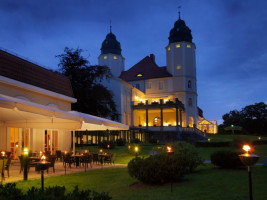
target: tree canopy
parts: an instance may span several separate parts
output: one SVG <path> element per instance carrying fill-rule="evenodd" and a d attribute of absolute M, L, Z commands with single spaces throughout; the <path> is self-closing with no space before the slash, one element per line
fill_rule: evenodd
<path fill-rule="evenodd" d="M 71 82 L 74 96 L 77 100 L 77 103 L 72 104 L 72 109 L 77 111 L 94 115 L 101 117 L 108 117 L 114 120 L 118 120 L 118 115 L 115 102 L 113 100 L 113 94 L 105 87 L 101 83 L 103 80 L 111 78 L 111 73 L 109 68 L 105 66 L 93 65 L 89 65 L 89 61 L 82 56 L 83 50 L 78 48 L 76 49 L 72 49 L 65 46 L 64 53 L 56 56 L 59 60 L 59 73 L 63 74 L 69 78 Z"/>
<path fill-rule="evenodd" d="M 259 102 L 261 103 L 256 103 L 253 105 L 249 105 L 243 108 L 242 109 L 241 111 L 235 110 L 230 111 L 230 112 L 223 115 L 223 121 L 224 119 L 223 125 L 224 127 L 232 125 L 242 126 L 244 131 L 250 134 L 263 134 L 267 135 L 267 105 L 263 102 Z"/>

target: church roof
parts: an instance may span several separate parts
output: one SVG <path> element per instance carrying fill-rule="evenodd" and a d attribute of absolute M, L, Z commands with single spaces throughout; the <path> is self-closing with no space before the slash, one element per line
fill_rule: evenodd
<path fill-rule="evenodd" d="M 11 54 L 0 49 L 0 75 L 9 78 L 38 87 L 55 92 L 61 94 L 71 97 L 73 97 L 73 93 L 72 89 L 71 84 L 68 78 L 59 74 L 53 72 L 28 61 Z"/>
<path fill-rule="evenodd" d="M 181 20 L 180 17 L 180 13 L 179 15 L 179 19 L 175 22 L 174 26 L 171 30 L 169 36 L 169 44 L 177 42 L 181 42 L 183 41 L 192 43 L 192 36 L 190 28 L 187 25 L 186 27 L 185 21 Z"/>
<path fill-rule="evenodd" d="M 149 56 L 147 56 L 140 61 L 128 70 L 121 73 L 120 78 L 126 81 L 133 81 L 149 79 L 158 78 L 171 77 L 172 75 L 167 71 L 166 67 L 159 67 L 155 62 L 155 58 L 153 54 L 151 54 L 149 58 Z"/>
<path fill-rule="evenodd" d="M 106 39 L 103 41 L 101 49 L 101 54 L 106 54 L 110 53 L 114 54 L 121 55 L 121 49 L 120 42 L 118 42 L 115 35 L 110 31 L 111 32 L 106 35 Z"/>

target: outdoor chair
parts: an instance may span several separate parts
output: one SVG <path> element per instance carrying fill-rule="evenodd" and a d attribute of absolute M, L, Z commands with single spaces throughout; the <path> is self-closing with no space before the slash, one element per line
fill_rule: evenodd
<path fill-rule="evenodd" d="M 82 157 L 80 162 L 84 165 L 86 165 L 88 169 L 88 165 L 90 164 L 91 169 L 92 167 L 92 159 L 93 161 L 92 156 L 91 154 L 87 154 L 83 157 Z"/>
<path fill-rule="evenodd" d="M 47 174 L 49 170 L 49 167 L 52 167 L 53 169 L 54 174 L 55 172 L 55 162 L 57 158 L 57 156 L 53 155 L 50 156 L 49 155 L 47 161 L 50 162 L 50 163 L 47 168 Z"/>
<path fill-rule="evenodd" d="M 67 165 L 68 164 L 71 169 L 71 164 L 75 163 L 75 160 L 70 156 L 72 155 L 68 154 L 64 156 L 63 159 L 63 165 Z"/>
<path fill-rule="evenodd" d="M 104 162 L 107 163 L 112 164 L 113 163 L 114 165 L 115 154 L 112 153 L 110 154 L 106 157 L 105 156 Z"/>
<path fill-rule="evenodd" d="M 59 150 L 57 150 L 56 153 L 56 160 L 60 159 L 61 162 L 62 160 L 62 152 Z"/>
<path fill-rule="evenodd" d="M 11 162 L 11 157 L 8 157 L 7 162 L 5 166 L 5 169 L 7 172 L 9 178 L 9 170 Z"/>
<path fill-rule="evenodd" d="M 93 153 L 93 163 L 94 163 L 98 164 L 100 160 L 98 154 L 97 153 Z"/>

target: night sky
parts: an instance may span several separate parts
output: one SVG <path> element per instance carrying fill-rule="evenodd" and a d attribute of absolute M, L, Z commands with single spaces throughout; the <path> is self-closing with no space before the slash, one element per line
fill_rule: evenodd
<path fill-rule="evenodd" d="M 267 102 L 267 0 L 208 0 L 202 1 L 194 0 L 69 0 L 0 0 L 0 47 L 47 68 L 56 70 L 59 60 L 54 56 L 63 53 L 64 47 L 85 49 L 84 55 L 92 65 L 97 64 L 97 58 L 100 53 L 101 44 L 109 31 L 110 20 L 112 20 L 112 31 L 116 36 L 122 47 L 122 54 L 125 58 L 125 69 L 127 70 L 146 56 L 152 53 L 156 55 L 156 63 L 160 66 L 166 66 L 165 48 L 168 44 L 169 32 L 178 18 L 178 6 L 181 5 L 181 17 L 192 31 L 193 41 L 196 45 L 196 52 L 198 91 L 198 106 L 203 109 L 205 118 L 212 120 L 216 120 L 220 123 L 223 114 L 235 109 L 239 110 L 245 106 L 259 102 Z"/>

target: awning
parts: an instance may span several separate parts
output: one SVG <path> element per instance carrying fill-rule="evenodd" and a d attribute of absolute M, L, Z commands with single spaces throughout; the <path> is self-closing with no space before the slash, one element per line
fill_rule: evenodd
<path fill-rule="evenodd" d="M 25 128 L 31 128 L 54 129 L 81 130 L 128 130 L 130 126 L 102 118 L 87 114 L 75 111 L 64 111 L 39 104 L 35 103 L 29 101 L 0 94 L 0 126 L 6 125 L 10 127 Z"/>

